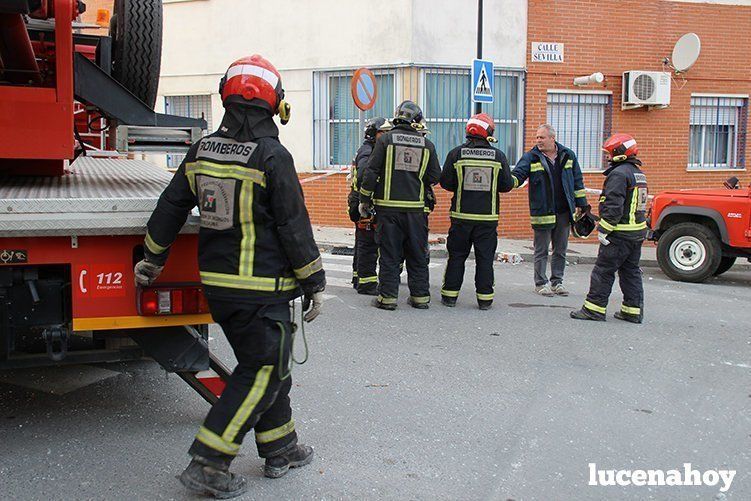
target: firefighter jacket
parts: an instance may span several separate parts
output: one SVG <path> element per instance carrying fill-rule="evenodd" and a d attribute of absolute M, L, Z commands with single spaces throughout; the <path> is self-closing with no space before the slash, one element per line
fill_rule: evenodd
<path fill-rule="evenodd" d="M 537 229 L 549 229 L 555 227 L 556 217 L 553 188 L 553 178 L 544 154 L 535 146 L 530 151 L 526 152 L 518 162 L 512 172 L 513 183 L 515 188 L 520 186 L 529 178 L 528 192 L 531 226 Z M 581 171 L 577 158 L 573 151 L 556 142 L 558 153 L 558 160 L 563 166 L 561 174 L 563 189 L 568 205 L 568 212 L 572 218 L 576 207 L 587 207 L 586 194 Z"/>
<path fill-rule="evenodd" d="M 309 293 L 324 290 L 325 278 L 320 254 L 314 239 L 301 188 L 291 155 L 278 141 L 278 131 L 272 121 L 273 131 L 246 141 L 239 141 L 220 132 L 205 137 L 192 146 L 170 183 L 161 195 L 147 226 L 145 253 L 148 260 L 161 264 L 166 261 L 169 249 L 192 208 L 198 205 L 200 213 L 198 260 L 201 280 L 207 295 L 255 303 L 281 303 L 300 296 L 302 291 Z"/>
<path fill-rule="evenodd" d="M 351 176 L 351 190 L 348 196 L 348 210 L 350 219 L 353 223 L 359 221 L 360 217 L 358 206 L 359 204 L 359 187 L 362 181 L 363 174 L 369 158 L 373 150 L 374 141 L 365 140 L 357 151 L 352 163 Z"/>
<path fill-rule="evenodd" d="M 599 205 L 599 216 L 598 231 L 606 234 L 633 241 L 640 241 L 645 239 L 647 231 L 646 216 L 646 209 L 648 198 L 647 180 L 645 175 L 640 169 L 641 162 L 634 157 L 625 161 L 613 164 L 603 173 L 606 177 Z"/>
<path fill-rule="evenodd" d="M 409 125 L 399 124 L 390 131 L 383 134 L 377 141 L 364 172 L 360 189 L 361 201 L 367 203 L 372 200 L 377 209 L 404 212 L 423 212 L 426 207 L 426 189 L 439 181 L 441 171 L 434 144 Z"/>
<path fill-rule="evenodd" d="M 440 183 L 443 188 L 454 193 L 451 201 L 450 214 L 451 219 L 475 223 L 497 225 L 499 212 L 499 193 L 511 191 L 514 187 L 508 162 L 504 153 L 490 145 L 486 139 L 475 136 L 468 136 L 467 141 L 449 152 L 444 163 Z"/>

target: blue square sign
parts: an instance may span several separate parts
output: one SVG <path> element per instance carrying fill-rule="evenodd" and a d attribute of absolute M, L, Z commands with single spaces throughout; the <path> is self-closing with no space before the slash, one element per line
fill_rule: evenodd
<path fill-rule="evenodd" d="M 472 102 L 489 103 L 493 103 L 494 79 L 493 61 L 474 59 L 472 66 Z"/>

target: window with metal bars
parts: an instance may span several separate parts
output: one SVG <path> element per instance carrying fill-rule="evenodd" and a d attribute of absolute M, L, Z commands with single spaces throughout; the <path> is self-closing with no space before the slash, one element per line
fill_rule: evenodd
<path fill-rule="evenodd" d="M 464 142 L 466 122 L 474 112 L 474 105 L 471 101 L 471 77 L 469 68 L 427 68 L 422 71 L 423 83 L 423 110 L 430 132 L 428 136 L 435 144 L 441 164 L 450 150 Z M 511 165 L 514 165 L 522 154 L 523 122 L 523 71 L 496 69 L 494 77 L 494 103 L 482 105 L 482 111 L 490 115 L 494 120 L 496 129 L 494 136 L 499 141 L 494 145 L 505 153 Z"/>
<path fill-rule="evenodd" d="M 207 131 L 213 131 L 211 107 L 211 95 L 186 95 L 182 96 L 165 96 L 165 113 L 167 114 L 187 117 L 192 118 L 204 118 L 207 122 Z M 167 154 L 167 166 L 171 168 L 175 168 L 179 166 L 185 156 L 180 154 Z"/>
<path fill-rule="evenodd" d="M 741 169 L 745 167 L 745 150 L 748 110 L 748 99 L 737 97 L 707 96 L 692 96 L 690 114 L 690 134 L 688 169 Z"/>
<path fill-rule="evenodd" d="M 612 96 L 608 94 L 547 92 L 547 121 L 557 131 L 556 140 L 561 144 L 573 150 L 577 157 L 582 170 L 604 170 L 606 163 L 602 150 L 603 141 L 611 134 L 612 114 Z"/>
<path fill-rule="evenodd" d="M 342 70 L 344 71 L 314 72 L 314 169 L 342 169 L 350 166 L 357 150 L 362 143 L 363 133 L 359 129 L 359 109 L 354 105 L 350 88 L 354 70 Z M 364 112 L 364 120 L 377 117 L 392 118 L 395 107 L 396 69 L 378 69 L 372 71 L 376 77 L 377 97 L 375 106 Z"/>

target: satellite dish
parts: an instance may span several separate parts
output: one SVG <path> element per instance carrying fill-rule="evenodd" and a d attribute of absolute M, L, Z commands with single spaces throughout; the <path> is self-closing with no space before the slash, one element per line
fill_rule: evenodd
<path fill-rule="evenodd" d="M 694 33 L 686 33 L 676 43 L 673 50 L 671 63 L 676 72 L 684 72 L 691 68 L 698 58 L 701 48 L 701 43 L 699 37 Z"/>

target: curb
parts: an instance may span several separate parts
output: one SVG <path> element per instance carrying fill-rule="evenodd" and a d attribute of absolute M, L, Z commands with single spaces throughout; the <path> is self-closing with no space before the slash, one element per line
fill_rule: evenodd
<path fill-rule="evenodd" d="M 342 254 L 352 255 L 353 251 L 353 247 L 347 245 L 343 245 L 339 243 L 325 242 L 317 242 L 319 249 L 323 252 L 333 251 L 335 249 L 340 249 Z M 567 264 L 594 264 L 596 261 L 596 256 L 589 256 L 571 255 L 567 257 Z M 504 251 L 498 251 L 496 254 L 496 261 L 502 261 L 497 257 L 501 254 L 518 254 L 523 260 L 523 262 L 533 262 L 534 256 L 532 252 L 528 252 L 516 253 Z M 430 252 L 430 256 L 436 258 L 448 258 L 448 252 L 445 248 L 431 248 Z M 643 267 L 652 268 L 660 268 L 656 259 L 648 259 L 642 258 L 639 264 Z M 733 271 L 751 271 L 751 264 L 741 263 L 736 263 L 733 267 Z M 472 251 L 468 259 L 474 259 L 474 254 Z"/>

